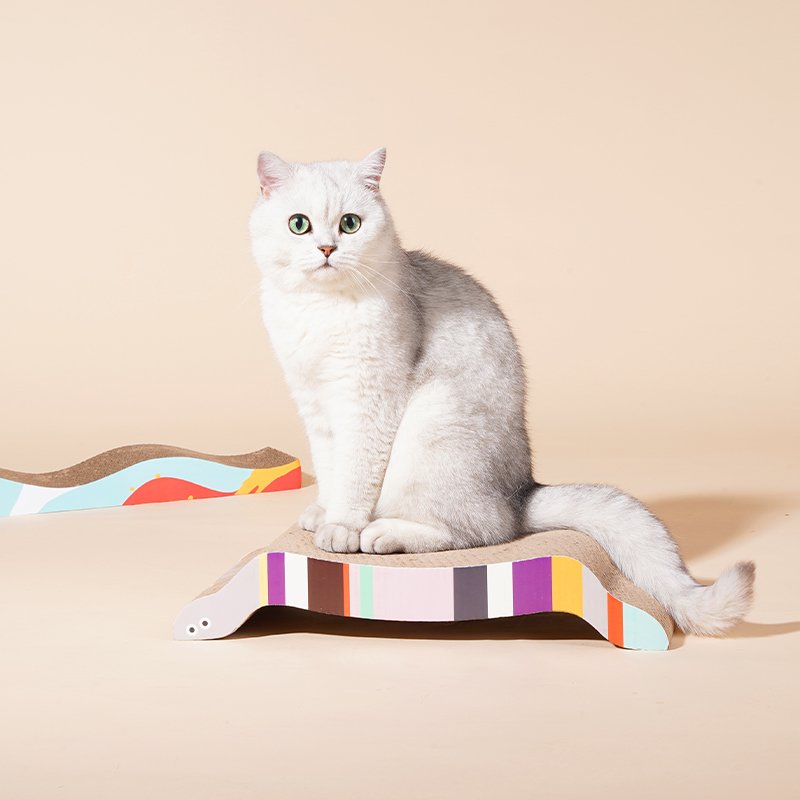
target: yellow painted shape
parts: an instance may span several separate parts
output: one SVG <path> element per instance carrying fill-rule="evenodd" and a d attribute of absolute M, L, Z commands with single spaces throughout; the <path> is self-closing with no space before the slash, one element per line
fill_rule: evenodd
<path fill-rule="evenodd" d="M 259 493 L 263 491 L 275 480 L 290 472 L 295 469 L 300 467 L 300 462 L 296 460 L 287 464 L 272 468 L 258 469 L 254 469 L 235 494 L 240 495 L 244 494 Z"/>
<path fill-rule="evenodd" d="M 268 582 L 267 559 L 267 554 L 263 553 L 258 556 L 259 586 L 259 597 L 260 605 L 264 606 L 268 605 Z"/>
<path fill-rule="evenodd" d="M 552 605 L 553 611 L 567 612 L 582 616 L 583 607 L 582 598 L 582 564 L 573 558 L 561 556 L 552 556 Z"/>

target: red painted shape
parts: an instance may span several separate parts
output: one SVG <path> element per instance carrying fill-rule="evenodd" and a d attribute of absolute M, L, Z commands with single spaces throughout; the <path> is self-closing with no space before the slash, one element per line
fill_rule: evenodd
<path fill-rule="evenodd" d="M 233 495 L 233 492 L 221 492 L 190 482 L 181 479 L 169 477 L 164 477 L 151 480 L 145 483 L 138 488 L 124 501 L 123 505 L 130 505 L 181 500 L 187 500 L 190 496 L 194 499 L 199 499 L 229 496 Z"/>
<path fill-rule="evenodd" d="M 268 492 L 295 489 L 301 488 L 301 468 L 297 467 L 284 475 L 275 479 L 266 487 L 262 491 Z"/>

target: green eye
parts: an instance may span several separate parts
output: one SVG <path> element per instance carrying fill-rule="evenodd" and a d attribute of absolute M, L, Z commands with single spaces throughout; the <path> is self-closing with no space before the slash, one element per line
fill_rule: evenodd
<path fill-rule="evenodd" d="M 295 214 L 289 218 L 289 227 L 292 232 L 298 235 L 305 234 L 311 230 L 311 223 L 307 216 L 300 214 Z"/>
<path fill-rule="evenodd" d="M 342 232 L 350 234 L 355 233 L 361 226 L 361 220 L 359 216 L 355 214 L 349 213 L 342 216 L 340 223 L 340 228 Z"/>

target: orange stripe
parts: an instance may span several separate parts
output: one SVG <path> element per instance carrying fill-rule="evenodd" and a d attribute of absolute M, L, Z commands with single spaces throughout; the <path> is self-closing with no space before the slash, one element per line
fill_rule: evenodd
<path fill-rule="evenodd" d="M 343 612 L 344 616 L 350 616 L 350 602 L 349 579 L 349 566 L 347 563 L 343 563 L 343 569 L 342 573 L 343 579 Z"/>
<path fill-rule="evenodd" d="M 608 594 L 608 640 L 620 647 L 624 647 L 623 614 L 623 606 L 622 602 L 613 597 L 611 594 Z"/>

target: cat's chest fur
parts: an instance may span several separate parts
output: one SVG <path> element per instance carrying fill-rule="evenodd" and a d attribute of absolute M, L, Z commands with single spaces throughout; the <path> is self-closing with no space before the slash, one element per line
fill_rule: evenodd
<path fill-rule="evenodd" d="M 313 389 L 330 384 L 346 385 L 363 378 L 370 365 L 389 356 L 393 346 L 384 306 L 372 298 L 355 302 L 347 298 L 286 293 L 265 287 L 262 297 L 263 318 L 274 348 L 291 388 L 296 390 Z"/>

